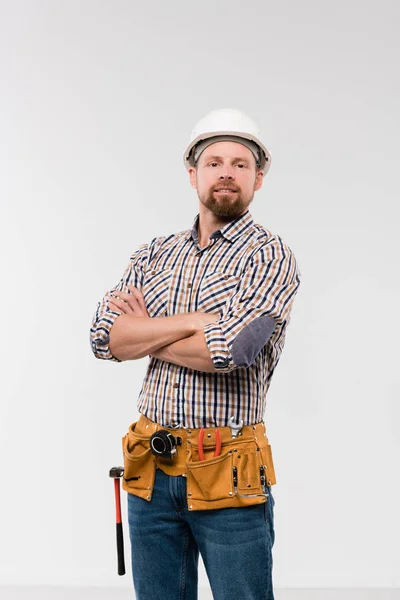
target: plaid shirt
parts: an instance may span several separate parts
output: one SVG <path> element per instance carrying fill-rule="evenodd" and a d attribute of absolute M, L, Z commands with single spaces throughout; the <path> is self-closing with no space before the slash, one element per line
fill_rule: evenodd
<path fill-rule="evenodd" d="M 197 233 L 198 214 L 191 229 L 153 239 L 150 243 L 141 245 L 132 255 L 119 283 L 105 293 L 94 314 L 90 331 L 91 346 L 96 357 L 118 362 L 122 362 L 112 355 L 108 346 L 110 329 L 121 312 L 107 308 L 105 297 L 114 291 L 126 291 L 129 284 L 142 291 L 150 317 L 161 317 L 197 311 L 219 313 L 220 321 L 204 326 L 204 336 L 217 373 L 202 372 L 150 357 L 147 370 L 138 400 L 138 411 L 164 427 L 227 427 L 230 416 L 234 416 L 236 421 L 243 419 L 245 425 L 257 423 L 263 420 L 267 392 L 284 346 L 286 332 L 294 299 L 300 284 L 300 272 L 294 254 L 281 238 L 255 222 L 248 211 L 210 236 L 210 245 L 200 249 Z"/>

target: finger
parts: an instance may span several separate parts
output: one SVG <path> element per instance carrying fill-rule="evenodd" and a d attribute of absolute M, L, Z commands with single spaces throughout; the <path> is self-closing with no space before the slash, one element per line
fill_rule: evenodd
<path fill-rule="evenodd" d="M 132 298 L 133 294 L 132 293 L 128 293 L 123 291 L 116 290 L 112 292 L 111 291 L 111 296 L 116 295 L 114 296 L 119 296 L 124 299 L 125 298 L 127 299 Z"/>
<path fill-rule="evenodd" d="M 122 308 L 115 305 L 111 302 L 106 303 L 109 305 L 111 310 L 119 312 L 124 314 L 128 314 L 135 317 L 142 316 L 140 312 L 141 311 L 135 311 L 131 309 L 126 309 L 122 307 Z M 124 305 L 128 306 L 126 303 Z"/>
<path fill-rule="evenodd" d="M 111 302 L 109 300 L 107 303 L 108 308 L 110 308 L 110 310 L 119 312 L 123 312 L 122 309 L 121 309 Z"/>
<path fill-rule="evenodd" d="M 138 289 L 133 287 L 134 286 L 129 285 L 128 288 L 132 289 L 132 293 L 139 304 L 142 310 L 147 314 L 148 314 L 143 294 Z"/>
<path fill-rule="evenodd" d="M 138 297 L 138 296 L 143 297 L 143 295 L 141 291 L 133 286 L 129 284 L 128 287 L 135 296 Z"/>
<path fill-rule="evenodd" d="M 133 312 L 133 310 L 129 305 L 128 303 L 113 296 L 108 296 L 107 299 L 108 304 L 114 305 L 116 308 L 124 313 L 128 313 L 129 314 Z"/>
<path fill-rule="evenodd" d="M 122 304 L 117 298 L 113 298 L 110 296 L 111 297 L 106 297 L 106 302 L 108 306 L 112 306 L 119 309 L 122 308 Z"/>
<path fill-rule="evenodd" d="M 143 298 L 143 297 L 140 291 L 135 289 L 136 288 L 131 288 L 132 292 L 125 292 L 117 290 L 113 291 L 111 295 L 119 296 L 124 299 L 127 300 L 132 300 L 130 299 L 138 300 L 139 298 Z"/>
<path fill-rule="evenodd" d="M 124 301 L 124 303 L 128 305 L 132 311 L 136 309 L 137 305 L 137 300 L 134 296 L 133 294 L 129 294 L 125 292 L 119 291 L 115 291 L 111 293 L 110 297 L 116 299 L 121 299 L 118 301 Z"/>

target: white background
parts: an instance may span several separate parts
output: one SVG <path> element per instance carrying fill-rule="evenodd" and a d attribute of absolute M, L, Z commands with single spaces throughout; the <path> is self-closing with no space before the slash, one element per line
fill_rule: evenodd
<path fill-rule="evenodd" d="M 400 587 L 399 526 L 399 286 L 398 265 L 400 8 L 397 1 L 250 1 L 153 2 L 81 0 L 0 2 L 1 86 L 0 94 L 1 300 L 1 405 L 0 424 L 1 496 L 0 584 L 51 584 L 131 586 L 126 501 L 123 497 L 127 577 L 117 576 L 113 482 L 107 477 L 110 466 L 121 464 L 121 438 L 138 415 L 137 400 L 148 358 L 118 364 L 94 359 L 89 344 L 89 326 L 98 300 L 121 276 L 133 251 L 152 238 L 189 228 L 198 211 L 198 199 L 182 163 L 194 124 L 210 110 L 229 106 L 245 111 L 258 123 L 272 155 L 272 167 L 249 209 L 255 221 L 281 236 L 295 253 L 302 275 L 283 354 L 272 381 L 265 416 L 276 467 L 274 577 L 276 587 Z M 203 569 L 199 583 L 207 585 Z"/>

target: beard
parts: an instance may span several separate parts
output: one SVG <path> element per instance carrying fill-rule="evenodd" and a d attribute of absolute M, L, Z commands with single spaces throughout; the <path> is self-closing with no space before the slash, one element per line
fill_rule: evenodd
<path fill-rule="evenodd" d="M 216 195 L 214 190 L 202 196 L 198 194 L 199 198 L 203 205 L 221 220 L 231 221 L 245 212 L 251 203 L 254 197 L 254 192 L 250 199 L 244 198 L 239 190 L 233 197 L 228 194 L 222 194 Z"/>

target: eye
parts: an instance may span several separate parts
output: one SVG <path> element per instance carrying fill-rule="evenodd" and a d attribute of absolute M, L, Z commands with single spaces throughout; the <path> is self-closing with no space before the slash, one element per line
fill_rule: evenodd
<path fill-rule="evenodd" d="M 246 165 L 242 164 L 244 163 L 239 163 L 238 166 L 246 168 Z M 217 165 L 217 162 L 214 162 L 210 163 L 210 166 L 215 165 Z"/>

